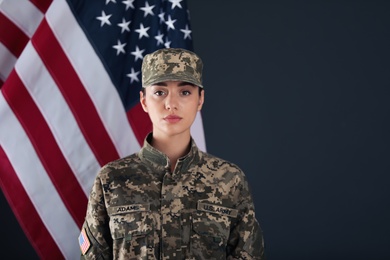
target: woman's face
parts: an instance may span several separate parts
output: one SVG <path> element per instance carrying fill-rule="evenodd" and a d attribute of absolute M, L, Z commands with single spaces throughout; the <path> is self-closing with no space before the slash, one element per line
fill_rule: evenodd
<path fill-rule="evenodd" d="M 144 111 L 148 113 L 153 125 L 153 133 L 154 137 L 163 135 L 167 137 L 185 133 L 184 134 L 190 135 L 190 128 L 196 116 L 197 112 L 201 110 L 204 100 L 204 92 L 203 90 L 199 96 L 199 87 L 186 82 L 176 81 L 166 81 L 145 88 L 145 95 L 141 90 L 140 95 L 140 100 Z"/>

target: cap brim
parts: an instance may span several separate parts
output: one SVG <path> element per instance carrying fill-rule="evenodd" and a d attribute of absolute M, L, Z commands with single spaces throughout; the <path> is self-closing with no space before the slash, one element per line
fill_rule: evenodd
<path fill-rule="evenodd" d="M 197 86 L 203 88 L 203 85 L 198 82 L 199 81 L 192 79 L 194 78 L 187 77 L 183 77 L 183 75 L 182 74 L 179 78 L 177 75 L 174 75 L 170 74 L 172 75 L 159 76 L 158 78 L 150 80 L 144 84 L 143 83 L 143 87 L 151 86 L 152 85 L 163 82 L 170 81 L 178 81 L 187 82 Z"/>

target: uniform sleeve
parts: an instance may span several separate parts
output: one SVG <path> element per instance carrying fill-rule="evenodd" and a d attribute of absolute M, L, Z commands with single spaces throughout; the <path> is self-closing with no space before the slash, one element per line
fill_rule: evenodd
<path fill-rule="evenodd" d="M 240 181 L 235 195 L 237 199 L 237 208 L 239 212 L 236 222 L 234 222 L 228 242 L 227 254 L 228 254 L 227 259 L 258 259 L 263 260 L 265 259 L 264 252 L 264 242 L 261 228 L 256 218 L 252 196 L 247 182 L 244 176 Z"/>
<path fill-rule="evenodd" d="M 81 252 L 81 259 L 112 259 L 112 241 L 109 227 L 107 211 L 105 205 L 102 186 L 99 175 L 95 180 L 95 181 L 90 194 L 87 209 L 85 220 L 79 237 L 79 241 Z"/>

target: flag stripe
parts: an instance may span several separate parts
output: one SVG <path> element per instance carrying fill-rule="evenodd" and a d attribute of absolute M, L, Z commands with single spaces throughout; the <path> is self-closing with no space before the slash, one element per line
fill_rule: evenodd
<path fill-rule="evenodd" d="M 46 19 L 61 45 L 69 60 L 73 65 L 92 100 L 93 101 L 106 129 L 120 156 L 121 157 L 126 156 L 139 150 L 142 143 L 138 142 L 128 121 L 124 107 L 118 93 L 101 61 L 97 55 L 90 42 L 80 27 L 69 7 L 65 1 L 54 1 L 50 7 L 46 14 Z M 92 65 L 93 63 L 93 69 L 86 69 Z M 78 45 L 75 49 L 75 41 Z"/>
<path fill-rule="evenodd" d="M 42 13 L 45 13 L 49 7 L 52 2 L 52 0 L 30 0 L 32 4 L 36 6 Z"/>
<path fill-rule="evenodd" d="M 0 87 L 8 76 L 25 46 L 43 18 L 43 12 L 47 9 L 50 4 L 51 0 L 42 0 L 35 3 L 28 1 L 7 1 L 0 4 L 0 80 Z M 39 8 L 35 7 L 39 5 Z"/>
<path fill-rule="evenodd" d="M 33 4 L 29 1 L 4 1 L 1 5 L 1 10 L 4 14 L 11 21 L 24 32 L 24 34 L 31 38 L 36 29 L 43 18 L 44 14 Z"/>
<path fill-rule="evenodd" d="M 11 72 L 15 63 L 16 63 L 17 58 L 1 43 L 0 44 L 0 79 L 4 81 L 6 81 L 5 80 Z M 1 83 L 0 86 L 2 85 Z"/>
<path fill-rule="evenodd" d="M 63 156 L 48 126 L 35 103 L 14 70 L 10 75 L 2 89 L 5 99 L 21 123 L 33 145 L 36 152 L 47 173 L 69 211 L 74 218 L 76 223 L 81 227 L 84 219 L 84 211 L 87 204 L 87 199 L 67 162 Z"/>
<path fill-rule="evenodd" d="M 32 42 L 44 63 L 48 69 L 68 104 L 74 115 L 82 132 L 100 164 L 103 165 L 108 162 L 117 159 L 119 155 L 106 131 L 96 131 L 96 129 L 105 129 L 96 110 L 94 105 L 85 89 L 72 65 L 71 65 L 64 52 L 45 19 L 41 23 L 33 37 Z"/>
<path fill-rule="evenodd" d="M 139 103 L 127 112 L 127 116 L 129 120 L 129 122 L 139 143 L 142 144 L 144 140 L 143 140 L 146 135 L 152 130 L 152 125 L 149 116 L 146 112 L 144 112 L 142 107 L 140 103 Z"/>
<path fill-rule="evenodd" d="M 20 182 L 9 160 L 1 146 L 0 148 L 0 169 L 6 176 L 0 179 L 0 187 L 4 193 L 5 196 L 9 202 L 14 213 L 26 235 L 32 243 L 32 245 L 41 259 L 45 259 L 45 256 L 51 255 L 55 259 L 60 259 L 63 257 L 57 245 L 44 225 L 23 186 Z M 7 191 L 9 190 L 5 187 L 12 187 L 12 193 Z M 18 193 L 18 196 L 13 195 Z"/>
<path fill-rule="evenodd" d="M 11 21 L 4 15 L 0 12 L 0 42 L 2 42 L 14 56 L 19 57 L 24 47 L 27 43 L 29 40 L 28 36 L 21 30 Z"/>
<path fill-rule="evenodd" d="M 19 59 L 15 67 L 19 76 L 33 99 L 39 108 L 56 140 L 57 143 L 72 169 L 86 196 L 88 197 L 95 175 L 90 172 L 96 173 L 99 170 L 100 166 L 80 130 L 74 117 L 61 93 L 30 42 L 25 48 L 24 53 Z"/>
<path fill-rule="evenodd" d="M 7 127 L 0 127 L 0 142 L 17 176 L 24 188 L 45 226 L 38 229 L 46 228 L 60 249 L 66 259 L 76 259 L 79 255 L 79 247 L 76 239 L 79 233 L 79 228 L 76 224 L 63 203 L 40 160 L 29 138 L 15 115 L 4 98 L 4 95 L 0 95 L 0 118 L 7 123 Z M 23 202 L 15 211 L 22 211 L 29 215 L 28 210 L 23 208 Z M 24 219 L 26 225 L 31 225 L 28 219 Z M 19 200 L 18 194 L 14 193 L 11 188 L 13 195 Z"/>
<path fill-rule="evenodd" d="M 199 149 L 206 152 L 207 151 L 206 148 L 205 137 L 203 128 L 203 124 L 202 119 L 201 112 L 200 110 L 197 114 L 193 124 L 191 127 L 191 134 L 194 140 L 196 140 L 196 143 Z"/>

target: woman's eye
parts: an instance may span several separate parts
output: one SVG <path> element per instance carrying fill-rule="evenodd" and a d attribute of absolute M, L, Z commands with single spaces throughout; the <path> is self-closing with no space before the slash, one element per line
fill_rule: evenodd
<path fill-rule="evenodd" d="M 155 93 L 154 94 L 158 96 L 160 96 L 164 95 L 164 92 L 159 90 L 160 91 L 155 91 Z"/>

